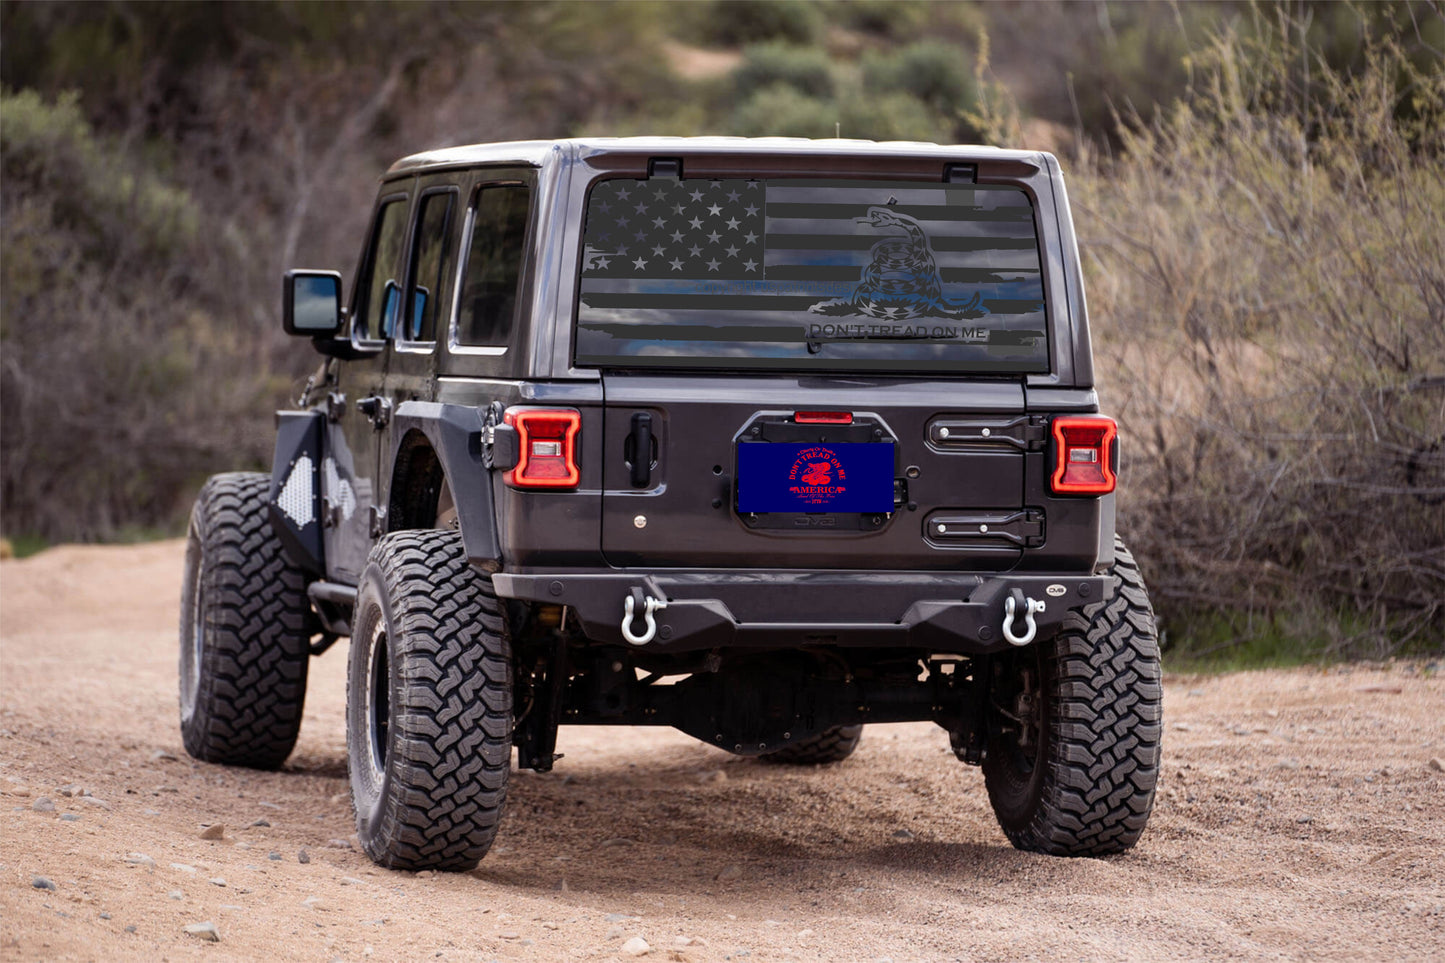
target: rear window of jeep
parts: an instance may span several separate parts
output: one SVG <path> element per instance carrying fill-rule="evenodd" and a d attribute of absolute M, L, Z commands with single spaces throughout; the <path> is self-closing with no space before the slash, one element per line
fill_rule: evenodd
<path fill-rule="evenodd" d="M 576 362 L 583 365 L 874 370 L 974 371 L 996 374 L 1049 371 L 1044 293 L 1033 210 L 1026 193 L 1017 187 L 877 181 L 776 179 L 722 180 L 652 178 L 601 180 L 589 192 L 577 313 Z"/>

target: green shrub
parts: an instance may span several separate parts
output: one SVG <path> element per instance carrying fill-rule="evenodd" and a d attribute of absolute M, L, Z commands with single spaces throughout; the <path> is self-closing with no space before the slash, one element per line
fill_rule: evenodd
<path fill-rule="evenodd" d="M 34 196 L 52 198 L 55 226 L 85 235 L 94 256 L 113 260 L 132 250 L 143 256 L 165 256 L 194 236 L 199 221 L 196 206 L 186 193 L 149 176 L 140 176 L 124 171 L 115 161 L 115 148 L 100 145 L 80 110 L 75 92 L 63 94 L 53 103 L 46 103 L 35 91 L 0 94 L 0 167 L 6 180 Z"/>
<path fill-rule="evenodd" d="M 95 149 L 90 128 L 78 106 L 78 94 L 72 91 L 63 94 L 53 103 L 46 103 L 34 90 L 23 90 L 16 93 L 0 92 L 0 143 L 3 147 L 3 170 L 5 178 L 15 178 L 41 186 L 58 177 L 64 179 L 61 170 L 80 170 L 95 166 Z"/>
<path fill-rule="evenodd" d="M 841 134 L 845 137 L 877 140 L 938 141 L 950 139 L 949 125 L 908 94 L 894 93 L 880 96 L 865 96 L 844 98 L 841 107 Z"/>
<path fill-rule="evenodd" d="M 896 94 L 879 97 L 844 97 L 834 101 L 810 97 L 784 85 L 775 85 L 756 93 L 741 105 L 732 118 L 727 132 L 743 136 L 783 136 L 831 138 L 839 134 L 845 138 L 884 140 L 938 140 L 943 129 L 938 119 L 917 101 L 906 95 Z"/>
<path fill-rule="evenodd" d="M 896 50 L 866 54 L 863 61 L 863 85 L 869 93 L 898 92 L 908 94 L 939 115 L 949 117 L 972 105 L 976 98 L 971 56 L 962 47 L 937 41 L 922 41 Z"/>
<path fill-rule="evenodd" d="M 685 9 L 691 6 L 694 19 L 691 32 L 704 44 L 716 46 L 738 46 L 763 41 L 778 41 L 794 44 L 806 44 L 816 39 L 823 27 L 823 14 L 816 3 L 805 0 L 712 0 L 712 2 L 680 5 Z"/>
<path fill-rule="evenodd" d="M 748 47 L 733 75 L 736 97 L 741 101 L 766 88 L 781 85 L 788 87 L 807 97 L 825 99 L 832 97 L 836 86 L 832 65 L 824 51 L 812 48 L 804 48 L 778 43 L 768 43 Z"/>
<path fill-rule="evenodd" d="M 728 133 L 743 136 L 785 136 L 821 138 L 834 136 L 835 124 L 841 121 L 837 105 L 830 101 L 809 96 L 790 86 L 779 84 L 758 91 L 741 104 L 731 118 Z"/>
<path fill-rule="evenodd" d="M 895 40 L 914 38 L 940 26 L 956 29 L 978 19 L 977 11 L 958 4 L 941 4 L 927 0 L 839 0 L 830 5 L 827 10 L 830 19 L 850 29 L 875 36 Z"/>

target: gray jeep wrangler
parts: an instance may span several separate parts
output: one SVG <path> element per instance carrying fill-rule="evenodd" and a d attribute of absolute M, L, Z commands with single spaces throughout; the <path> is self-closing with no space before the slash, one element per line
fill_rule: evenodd
<path fill-rule="evenodd" d="M 470 869 L 493 844 L 515 749 L 519 767 L 551 769 L 559 724 L 669 725 L 730 752 L 788 764 L 837 763 L 855 750 L 865 723 L 933 720 L 946 731 L 958 760 L 979 766 L 1002 829 L 1016 847 L 1064 856 L 1119 853 L 1140 838 L 1153 805 L 1161 731 L 1160 673 L 1154 615 L 1134 561 L 1115 534 L 1116 423 L 1099 413 L 1076 239 L 1059 167 L 1049 153 L 848 141 L 644 138 L 507 143 L 435 151 L 398 161 L 384 177 L 349 298 L 337 272 L 290 271 L 284 280 L 284 325 L 326 357 L 294 410 L 280 411 L 273 473 L 215 475 L 200 492 L 190 524 L 180 632 L 181 723 L 187 750 L 199 760 L 279 768 L 298 737 L 309 657 L 350 637 L 347 721 L 350 778 L 361 845 L 382 866 Z"/>

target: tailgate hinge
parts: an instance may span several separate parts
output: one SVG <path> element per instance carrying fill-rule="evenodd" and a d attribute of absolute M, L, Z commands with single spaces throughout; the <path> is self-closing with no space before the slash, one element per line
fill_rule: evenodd
<path fill-rule="evenodd" d="M 1037 509 L 991 511 L 943 510 L 930 515 L 925 522 L 925 531 L 928 539 L 939 544 L 1005 542 L 1024 548 L 1038 547 L 1044 543 L 1044 513 Z"/>
<path fill-rule="evenodd" d="M 1020 415 L 1016 416 L 942 416 L 933 420 L 928 427 L 928 440 L 931 445 L 942 450 L 957 450 L 1001 447 L 1006 446 L 1025 451 L 1042 450 L 1047 439 L 1048 429 L 1046 415 Z"/>

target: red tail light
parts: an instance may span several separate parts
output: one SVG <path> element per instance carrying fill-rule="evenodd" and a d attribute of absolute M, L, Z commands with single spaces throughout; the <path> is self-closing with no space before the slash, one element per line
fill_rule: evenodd
<path fill-rule="evenodd" d="M 802 424 L 837 424 L 844 425 L 851 424 L 853 420 L 852 412 L 826 411 L 797 411 L 794 416 L 795 423 Z"/>
<path fill-rule="evenodd" d="M 506 483 L 518 488 L 541 488 L 558 489 L 575 487 L 580 480 L 576 443 L 581 424 L 579 412 L 569 409 L 533 409 L 519 408 L 506 411 L 504 417 L 506 424 L 513 426 L 518 433 L 519 457 L 517 465 L 503 475 Z"/>
<path fill-rule="evenodd" d="M 1113 419 L 1102 416 L 1066 416 L 1055 418 L 1052 423 L 1055 457 L 1055 465 L 1050 485 L 1055 493 L 1101 495 L 1114 491 L 1116 486 L 1116 456 L 1117 426 Z"/>

